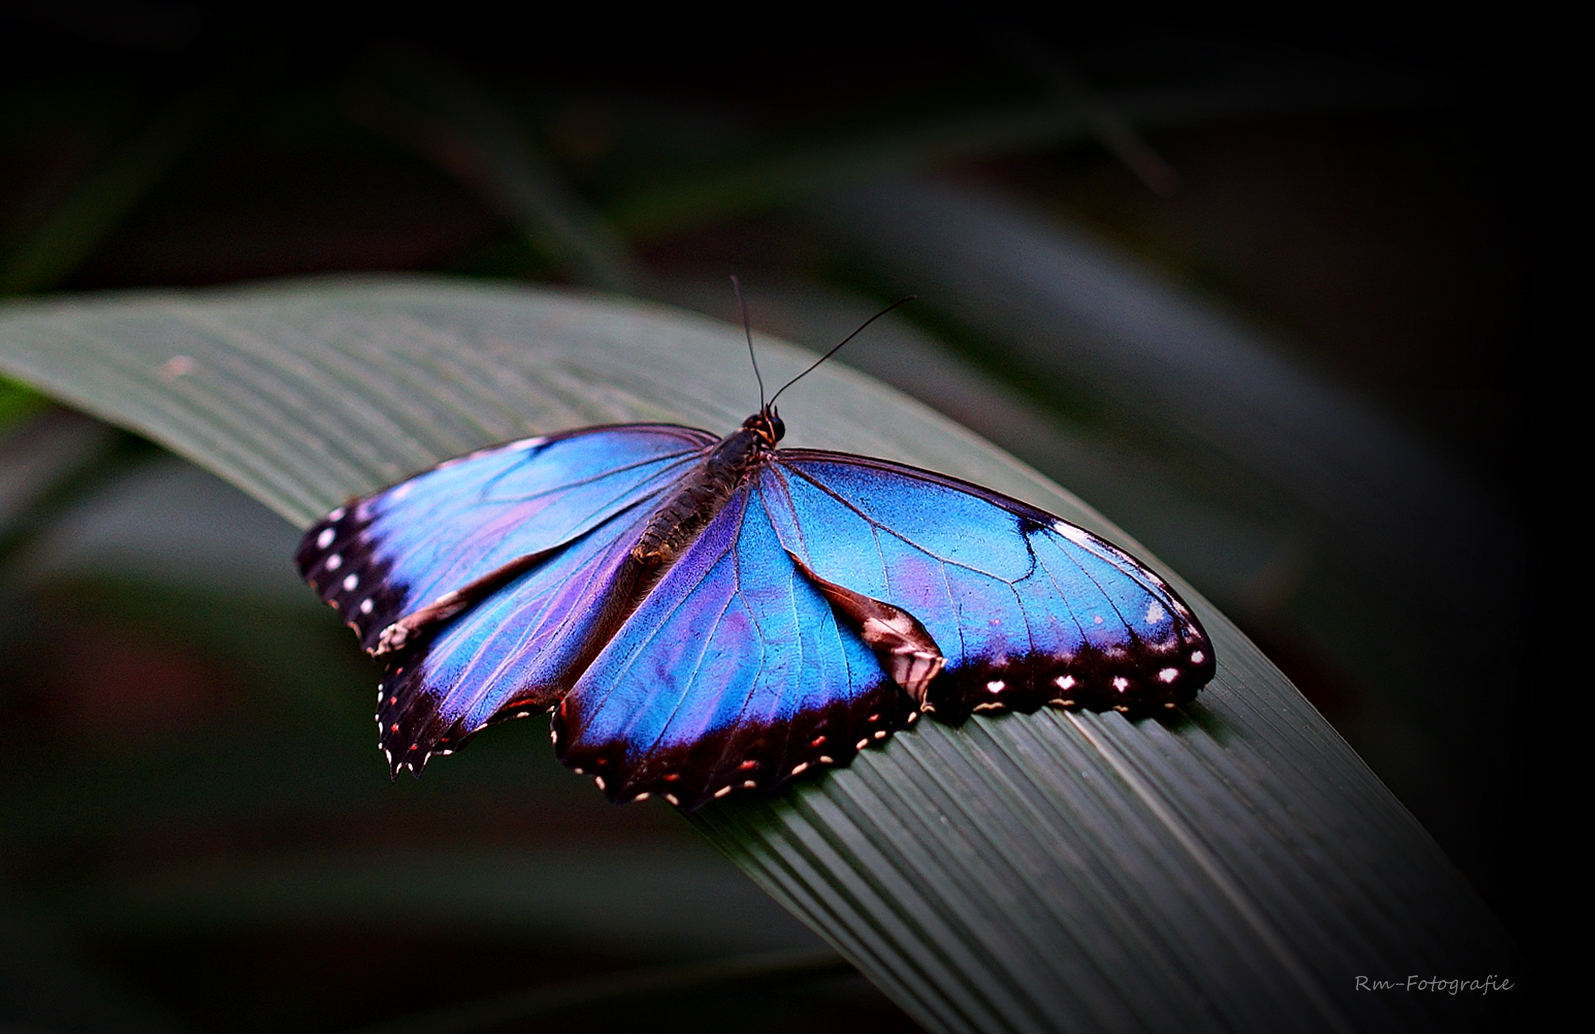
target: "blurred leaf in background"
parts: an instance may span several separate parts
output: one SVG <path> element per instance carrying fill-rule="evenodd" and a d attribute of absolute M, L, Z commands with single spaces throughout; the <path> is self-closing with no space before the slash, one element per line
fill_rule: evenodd
<path fill-rule="evenodd" d="M 936 10 L 910 24 L 857 11 L 851 32 L 795 23 L 778 48 L 639 25 L 614 45 L 563 49 L 540 25 L 454 13 L 420 28 L 331 14 L 312 26 L 154 6 L 110 14 L 4 14 L 5 94 L 0 107 L 0 289 L 18 295 L 218 284 L 324 272 L 413 271 L 605 287 L 734 318 L 726 274 L 743 275 L 756 329 L 820 348 L 905 290 L 923 297 L 916 313 L 851 346 L 844 360 L 942 411 L 1079 493 L 1236 618 L 1424 824 L 1532 956 L 1538 951 L 1536 870 L 1543 864 L 1532 727 L 1497 715 L 1501 699 L 1533 699 L 1542 661 L 1505 646 L 1481 658 L 1479 601 L 1530 597 L 1540 470 L 1523 455 L 1540 428 L 1533 300 L 1535 192 L 1508 114 L 1514 87 L 1469 78 L 1467 54 L 1349 27 L 1335 34 L 1185 25 L 1028 25 Z M 911 1023 L 866 982 L 824 968 L 824 946 L 664 810 L 611 809 L 554 763 L 536 729 L 507 725 L 422 781 L 387 785 L 369 741 L 370 668 L 291 575 L 294 529 L 213 477 L 9 383 L 0 387 L 0 588 L 12 619 L 0 633 L 5 774 L 0 918 L 16 956 L 44 958 L 82 1014 L 18 1013 L 50 1029 L 99 1029 L 105 1015 L 147 1029 L 344 1029 L 528 987 L 732 955 L 789 960 L 790 991 L 682 970 L 679 988 L 721 987 L 702 1026 L 877 1027 Z M 698 993 L 616 990 L 647 1015 Z M 573 415 L 603 407 L 572 382 Z M 189 372 L 177 351 L 163 373 L 174 384 Z"/>

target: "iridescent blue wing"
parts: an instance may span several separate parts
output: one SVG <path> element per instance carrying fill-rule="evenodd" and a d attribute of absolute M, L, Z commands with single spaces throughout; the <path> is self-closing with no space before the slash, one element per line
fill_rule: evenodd
<path fill-rule="evenodd" d="M 1188 608 L 1157 575 L 1118 548 L 1037 508 L 958 480 L 882 461 L 816 451 L 786 450 L 770 455 L 676 563 L 561 701 L 554 720 L 556 750 L 567 765 L 596 777 L 612 800 L 660 794 L 688 809 L 739 787 L 771 787 L 818 763 L 846 764 L 857 750 L 908 723 L 920 705 L 953 722 L 976 710 L 1007 708 L 1031 711 L 1044 704 L 1144 714 L 1190 700 L 1213 673 L 1212 646 Z"/>
<path fill-rule="evenodd" d="M 393 767 L 418 767 L 429 753 L 450 749 L 508 707 L 545 707 L 569 686 L 566 672 L 602 615 L 614 570 L 634 539 L 636 527 L 717 439 L 706 432 L 670 425 L 624 425 L 586 429 L 514 442 L 448 461 L 399 484 L 335 510 L 306 533 L 296 556 L 300 571 L 326 602 L 342 612 L 366 649 L 376 652 L 385 629 L 454 591 L 527 559 L 526 568 L 431 635 L 391 654 L 379 698 L 380 739 Z"/>
<path fill-rule="evenodd" d="M 631 800 L 655 794 L 689 809 L 738 787 L 771 787 L 815 764 L 846 764 L 860 747 L 903 726 L 917 713 L 911 698 L 886 676 L 869 646 L 844 621 L 781 545 L 761 484 L 754 480 L 738 489 L 561 701 L 553 722 L 556 750 L 564 763 L 597 779 L 612 801 Z"/>
<path fill-rule="evenodd" d="M 946 662 L 928 686 L 925 703 L 942 719 L 956 721 L 974 710 L 1010 708 L 1028 712 L 1048 703 L 1145 715 L 1189 701 L 1214 673 L 1212 644 L 1188 607 L 1159 576 L 1121 549 L 1051 514 L 968 482 L 881 460 L 813 450 L 790 449 L 774 453 L 764 471 L 763 493 L 781 544 L 818 576 L 868 599 L 886 602 L 917 617 Z"/>
<path fill-rule="evenodd" d="M 300 571 L 325 602 L 343 613 L 367 650 L 374 650 L 381 631 L 403 615 L 519 557 L 542 552 L 572 541 L 669 485 L 716 438 L 706 432 L 672 425 L 622 425 L 585 429 L 507 443 L 444 462 L 405 481 L 334 510 L 305 533 L 295 557 Z"/>

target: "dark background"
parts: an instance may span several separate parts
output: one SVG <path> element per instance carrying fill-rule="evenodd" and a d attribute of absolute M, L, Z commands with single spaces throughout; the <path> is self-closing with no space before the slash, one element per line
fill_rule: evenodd
<path fill-rule="evenodd" d="M 852 345 L 842 359 L 921 397 L 1075 490 L 1187 577 L 1246 629 L 1428 827 L 1534 959 L 1550 844 L 1542 715 L 1551 636 L 1537 631 L 1550 510 L 1544 172 L 1556 144 L 1535 112 L 1540 91 L 1511 26 L 1261 23 L 1013 17 L 953 8 L 730 10 L 688 25 L 674 16 L 502 17 L 457 4 L 424 17 L 333 7 L 241 15 L 151 4 L 10 11 L 0 16 L 0 291 L 13 295 L 211 285 L 334 272 L 425 272 L 615 289 L 731 318 L 730 272 L 746 284 L 756 328 L 823 348 L 902 292 L 920 293 L 903 330 Z M 0 587 L 8 615 L 0 652 L 0 1000 L 41 1029 L 341 1030 L 528 987 L 562 988 L 652 967 L 818 946 L 663 807 L 611 808 L 554 764 L 534 723 L 501 728 L 420 781 L 389 785 L 368 740 L 370 668 L 290 572 L 293 529 L 224 486 L 134 438 L 48 407 L 14 386 L 0 396 Z M 973 270 L 894 252 L 847 213 L 930 186 L 941 203 L 987 200 L 1089 261 L 1130 269 L 1155 296 L 1200 306 L 1323 392 L 1369 410 L 1385 440 L 1444 488 L 1367 521 L 1260 479 L 1235 452 L 1213 451 L 1134 391 L 1071 359 L 1070 344 Z M 628 997 L 618 984 L 543 1024 L 908 1030 L 912 1024 L 860 979 L 826 970 L 781 983 L 693 984 Z M 1436 558 L 1386 561 L 1382 543 L 1437 541 Z"/>

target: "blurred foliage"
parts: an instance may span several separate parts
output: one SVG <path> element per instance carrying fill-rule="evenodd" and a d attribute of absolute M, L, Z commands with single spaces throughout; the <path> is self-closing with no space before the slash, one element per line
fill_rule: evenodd
<path fill-rule="evenodd" d="M 0 378 L 0 433 L 8 430 L 17 422 L 47 404 L 47 400 L 32 389 L 4 378 Z"/>
<path fill-rule="evenodd" d="M 418 270 L 601 286 L 731 315 L 725 274 L 743 275 L 758 328 L 820 346 L 911 285 L 880 254 L 839 242 L 821 209 L 845 190 L 911 174 L 1003 194 L 1093 234 L 1254 327 L 1301 369 L 1356 396 L 1458 471 L 1530 549 L 1524 517 L 1543 506 L 1535 295 L 1536 194 L 1513 119 L 1517 84 L 1475 80 L 1472 45 L 1376 30 L 1036 24 L 1025 28 L 937 8 L 914 19 L 852 11 L 846 25 L 794 24 L 780 46 L 688 39 L 664 21 L 637 23 L 604 47 L 578 47 L 534 21 L 493 22 L 471 13 L 378 31 L 334 10 L 316 25 L 149 5 L 4 14 L 5 91 L 0 113 L 0 292 L 19 294 L 203 285 L 329 271 Z M 485 852 L 544 855 L 578 845 L 632 876 L 635 901 L 672 891 L 645 877 L 652 866 L 699 886 L 741 878 L 662 811 L 607 808 L 555 765 L 533 730 L 509 726 L 472 747 L 472 762 L 388 787 L 367 741 L 370 670 L 313 600 L 236 558 L 290 554 L 292 531 L 214 484 L 52 416 L 29 389 L 0 381 L 0 589 L 12 619 L 1 633 L 0 931 L 16 956 L 60 960 L 47 977 L 11 976 L 21 1021 L 52 1029 L 338 1030 L 537 986 L 816 943 L 765 901 L 688 898 L 727 922 L 684 943 L 667 917 L 584 937 L 537 905 L 506 917 L 500 897 L 467 893 Z M 1080 379 L 1041 364 L 970 309 L 926 299 L 904 351 L 848 360 L 941 408 L 1079 492 L 1167 559 L 1240 621 L 1434 833 L 1517 936 L 1536 952 L 1537 795 L 1525 731 L 1480 731 L 1471 711 L 1539 677 L 1533 657 L 1483 679 L 1455 673 L 1472 631 L 1436 632 L 1373 576 L 1350 579 L 1316 516 Z M 572 1018 L 645 1016 L 657 1027 L 880 1030 L 910 1022 L 858 978 L 806 977 L 779 994 L 760 982 L 714 999 L 661 991 Z M 344 911 L 286 910 L 248 876 L 262 858 L 299 864 L 306 884 L 376 886 Z M 462 891 L 412 894 L 380 878 L 411 863 Z M 1154 193 L 1133 156 L 1151 154 L 1177 173 L 1178 190 Z M 568 879 L 566 860 L 549 856 L 543 879 Z"/>

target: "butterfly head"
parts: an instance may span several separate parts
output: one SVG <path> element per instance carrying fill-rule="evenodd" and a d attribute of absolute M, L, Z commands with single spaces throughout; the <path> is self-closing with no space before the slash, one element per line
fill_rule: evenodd
<path fill-rule="evenodd" d="M 766 406 L 745 420 L 742 426 L 755 432 L 766 446 L 772 448 L 784 437 L 785 429 L 784 423 L 772 406 Z"/>

